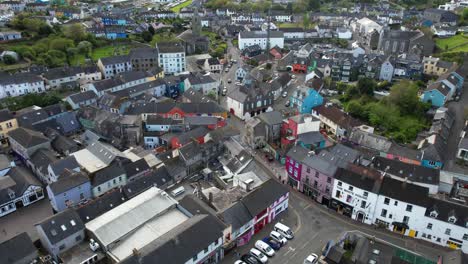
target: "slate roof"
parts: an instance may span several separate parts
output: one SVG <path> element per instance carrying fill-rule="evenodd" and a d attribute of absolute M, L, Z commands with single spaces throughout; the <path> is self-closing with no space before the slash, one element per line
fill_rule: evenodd
<path fill-rule="evenodd" d="M 216 241 L 223 236 L 223 231 L 225 227 L 216 217 L 204 214 L 202 215 L 195 215 L 173 229 L 139 250 L 139 256 L 133 255 L 122 261 L 122 264 L 151 264 L 156 262 L 167 263 L 183 263 L 191 258 L 199 252 L 204 250 L 206 246 Z"/>
<path fill-rule="evenodd" d="M 131 59 L 135 59 L 157 57 L 157 50 L 152 48 L 134 48 L 130 50 L 129 55 Z"/>
<path fill-rule="evenodd" d="M 55 118 L 56 121 L 59 125 L 60 126 L 63 133 L 68 134 L 74 132 L 75 132 L 81 128 L 81 126 L 76 116 L 76 112 L 67 112 Z"/>
<path fill-rule="evenodd" d="M 88 177 L 85 173 L 81 172 L 75 172 L 77 173 L 72 173 L 66 176 L 60 177 L 57 181 L 50 184 L 49 187 L 53 193 L 56 196 L 70 190 L 86 183 L 90 181 Z"/>
<path fill-rule="evenodd" d="M 181 42 L 159 42 L 158 44 L 157 42 L 156 49 L 157 49 L 159 53 L 185 53 L 185 49 Z"/>
<path fill-rule="evenodd" d="M 76 160 L 77 159 L 73 156 L 67 156 L 67 157 L 55 161 L 51 163 L 50 164 L 51 170 L 58 176 L 62 174 L 65 170 L 72 170 L 76 168 L 79 168 L 80 166 Z"/>
<path fill-rule="evenodd" d="M 189 88 L 184 92 L 182 96 L 188 100 L 189 102 L 196 103 L 200 103 L 213 102 L 213 99 L 209 98 L 211 97 L 206 96 L 202 93 L 198 91 L 191 88 Z"/>
<path fill-rule="evenodd" d="M 371 192 L 375 193 L 379 193 L 380 185 L 381 187 L 381 182 L 379 178 L 374 177 L 367 175 L 363 173 L 358 173 L 352 170 L 342 168 L 338 168 L 334 176 L 336 180 L 342 181 L 347 183 L 355 187 Z M 361 170 L 367 170 L 369 169 L 363 168 Z"/>
<path fill-rule="evenodd" d="M 8 133 L 8 137 L 11 138 L 17 142 L 22 146 L 26 148 L 28 148 L 36 146 L 45 143 L 49 141 L 49 139 L 44 136 L 40 133 L 32 130 L 21 127 L 11 131 Z"/>
<path fill-rule="evenodd" d="M 349 139 L 360 146 L 371 149 L 379 151 L 388 152 L 392 145 L 392 142 L 388 139 L 382 136 L 377 135 L 372 133 L 365 132 L 358 128 L 354 128 Z"/>
<path fill-rule="evenodd" d="M 312 132 L 303 133 L 298 135 L 297 140 L 305 144 L 314 144 L 325 141 L 325 137 L 318 131 L 310 131 Z"/>
<path fill-rule="evenodd" d="M 446 85 L 441 82 L 436 82 L 434 83 L 433 83 L 427 87 L 426 91 L 438 90 L 442 95 L 447 96 L 449 94 L 450 90 Z"/>
<path fill-rule="evenodd" d="M 60 67 L 58 68 L 54 68 L 48 69 L 44 74 L 43 72 L 43 77 L 48 80 L 52 80 L 69 77 L 74 76 L 80 72 L 80 68 L 72 67 Z"/>
<path fill-rule="evenodd" d="M 237 230 L 248 222 L 254 218 L 249 212 L 246 206 L 241 202 L 236 202 L 231 206 L 223 211 L 219 213 L 219 217 L 227 224 L 232 226 L 233 231 Z"/>
<path fill-rule="evenodd" d="M 78 208 L 76 208 L 76 211 L 82 221 L 86 223 L 94 219 L 108 211 L 116 207 L 126 201 L 126 199 L 123 193 L 116 189 L 115 190 L 108 192 Z"/>
<path fill-rule="evenodd" d="M 36 170 L 40 170 L 43 175 L 48 175 L 47 169 L 49 165 L 50 164 L 58 160 L 56 154 L 57 153 L 55 153 L 49 149 L 39 149 L 31 155 L 30 159 Z"/>
<path fill-rule="evenodd" d="M 94 177 L 92 177 L 92 184 L 94 187 L 125 174 L 125 170 L 117 163 L 119 162 L 113 162 L 107 167 L 100 170 L 95 173 Z"/>
<path fill-rule="evenodd" d="M 193 215 L 208 214 L 213 215 L 213 217 L 216 213 L 213 208 L 209 207 L 206 203 L 196 196 L 192 194 L 186 194 L 179 202 L 179 204 Z"/>
<path fill-rule="evenodd" d="M 68 209 L 43 220 L 42 222 L 36 225 L 42 228 L 47 239 L 54 245 L 63 240 L 76 233 L 85 229 L 85 227 L 78 214 L 72 209 Z M 64 226 L 65 228 L 61 227 Z"/>
<path fill-rule="evenodd" d="M 425 167 L 406 163 L 398 160 L 387 159 L 382 157 L 377 156 L 373 161 L 373 166 L 377 169 L 381 171 L 385 171 L 390 174 L 402 178 L 406 178 L 411 181 L 429 184 L 438 185 L 440 176 L 440 170 Z"/>
<path fill-rule="evenodd" d="M 2 75 L 0 79 L 0 85 L 10 85 L 15 84 L 30 83 L 43 82 L 42 78 L 40 76 L 30 73 L 25 72 L 27 73 L 16 73 L 12 75 Z"/>
<path fill-rule="evenodd" d="M 305 165 L 326 175 L 333 176 L 336 172 L 338 168 L 336 165 L 321 158 L 316 155 L 309 155 L 311 156 L 306 155 L 301 162 Z"/>
<path fill-rule="evenodd" d="M 283 115 L 278 111 L 273 111 L 269 112 L 261 113 L 260 115 L 256 116 L 265 123 L 270 126 L 281 124 L 283 123 Z"/>
<path fill-rule="evenodd" d="M 23 113 L 18 114 L 17 117 L 18 122 L 20 126 L 30 126 L 36 123 L 46 120 L 49 116 L 45 110 L 43 109 L 37 109 Z"/>
<path fill-rule="evenodd" d="M 4 109 L 0 110 L 0 123 L 3 122 L 13 119 L 14 117 L 10 112 L 8 109 Z"/>
<path fill-rule="evenodd" d="M 97 99 L 97 97 L 96 93 L 92 90 L 88 90 L 88 91 L 77 93 L 70 95 L 69 97 L 73 103 L 74 102 L 76 104 L 87 101 L 88 100 Z"/>
<path fill-rule="evenodd" d="M 468 223 L 468 206 L 464 205 L 434 198 L 428 198 L 427 207 L 425 214 L 426 217 L 431 217 L 430 215 L 432 211 L 436 211 L 438 216 L 434 218 L 445 222 L 449 222 L 449 217 L 455 217 L 457 221 L 453 224 L 466 228 L 466 223 Z"/>
<path fill-rule="evenodd" d="M 18 167 L 18 166 L 10 169 L 7 175 L 1 178 L 0 179 L 0 204 L 4 203 L 11 200 L 9 195 L 10 191 L 13 191 L 17 197 L 22 195 L 31 185 L 38 186 L 40 187 L 41 185 L 39 182 L 32 174 L 29 170 L 23 167 Z"/>
<path fill-rule="evenodd" d="M 285 186 L 272 179 L 269 179 L 258 187 L 258 188 L 254 190 L 241 199 L 244 204 L 251 215 L 257 215 L 271 205 L 278 199 L 282 196 L 288 193 L 289 191 Z"/>
<path fill-rule="evenodd" d="M 139 159 L 138 161 L 126 163 L 126 164 L 123 166 L 128 179 L 142 172 L 150 169 L 149 165 L 148 164 L 145 159 Z"/>
<path fill-rule="evenodd" d="M 11 264 L 22 264 L 26 262 L 29 263 L 33 263 L 33 261 L 38 255 L 38 251 L 28 234 L 24 232 L 8 240 L 1 243 L 0 246 L 0 263 Z M 25 258 L 28 256 L 32 256 L 32 258 Z"/>
<path fill-rule="evenodd" d="M 178 138 L 180 144 L 184 145 L 188 143 L 194 139 L 196 139 L 200 137 L 204 137 L 210 130 L 208 128 L 201 126 L 203 127 L 197 127 L 194 129 L 187 131 L 184 133 L 179 135 Z"/>
<path fill-rule="evenodd" d="M 362 124 L 361 122 L 342 111 L 338 108 L 335 106 L 330 106 L 322 105 L 315 108 L 314 107 L 314 111 L 317 111 L 319 114 L 324 116 L 341 127 L 348 129 L 358 126 Z"/>
<path fill-rule="evenodd" d="M 387 176 L 383 178 L 383 179 L 379 194 L 404 202 L 417 205 L 424 207 L 428 206 L 428 199 L 429 189 L 415 184 L 410 183 L 406 183 L 402 181 Z"/>
<path fill-rule="evenodd" d="M 330 148 L 323 150 L 318 154 L 321 158 L 333 163 L 339 167 L 343 167 L 343 168 L 348 166 L 348 164 L 356 162 L 360 157 L 360 152 L 356 150 L 346 146 L 342 144 L 338 144 Z"/>
<path fill-rule="evenodd" d="M 70 153 L 77 151 L 79 148 L 76 142 L 69 138 L 61 135 L 58 135 L 52 140 L 51 145 L 53 149 L 59 153 L 64 154 L 68 151 Z"/>
<path fill-rule="evenodd" d="M 311 151 L 299 145 L 295 145 L 287 152 L 287 156 L 296 161 L 297 162 L 302 162 L 307 156 L 307 154 Z"/>
<path fill-rule="evenodd" d="M 121 55 L 119 56 L 115 56 L 100 58 L 100 62 L 101 61 L 103 65 L 110 65 L 130 62 L 130 59 L 128 55 Z"/>
<path fill-rule="evenodd" d="M 151 102 L 153 103 L 136 104 L 129 107 L 126 114 L 133 115 L 146 113 L 151 114 L 164 114 L 176 108 L 180 109 L 186 113 L 208 114 L 223 113 L 227 111 L 223 109 L 218 105 L 214 102 L 196 103 L 183 103 L 163 102 L 159 103 Z"/>

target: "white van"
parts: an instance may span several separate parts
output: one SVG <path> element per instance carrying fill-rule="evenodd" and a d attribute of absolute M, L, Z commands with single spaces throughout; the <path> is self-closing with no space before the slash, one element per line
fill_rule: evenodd
<path fill-rule="evenodd" d="M 268 244 L 260 240 L 257 240 L 255 243 L 255 248 L 256 248 L 269 257 L 270 257 L 274 256 L 275 252 Z"/>
<path fill-rule="evenodd" d="M 172 196 L 176 197 L 184 193 L 185 192 L 185 188 L 182 186 L 179 187 L 171 191 Z"/>
<path fill-rule="evenodd" d="M 293 233 L 290 228 L 285 225 L 281 223 L 276 223 L 274 227 L 274 230 L 278 232 L 288 239 L 293 239 L 294 237 Z"/>
<path fill-rule="evenodd" d="M 270 236 L 272 238 L 279 243 L 281 243 L 281 245 L 285 245 L 287 243 L 287 239 L 282 235 L 276 231 L 271 231 Z"/>

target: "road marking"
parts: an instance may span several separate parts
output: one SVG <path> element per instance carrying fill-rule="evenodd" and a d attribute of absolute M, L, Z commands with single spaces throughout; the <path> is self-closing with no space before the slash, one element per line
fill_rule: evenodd
<path fill-rule="evenodd" d="M 301 248 L 302 249 L 304 249 L 310 242 L 310 240 L 313 240 L 318 234 L 317 233 L 308 241 L 305 243 L 304 244 Z"/>
<path fill-rule="evenodd" d="M 306 210 L 312 206 L 311 202 L 310 204 L 303 208 L 303 210 Z"/>
<path fill-rule="evenodd" d="M 282 255 L 284 256 L 288 255 L 290 253 L 295 251 L 295 248 L 293 248 L 290 246 L 289 245 L 288 250 Z"/>
<path fill-rule="evenodd" d="M 296 230 L 295 228 L 294 233 L 296 233 L 300 230 L 302 225 L 302 221 L 300 216 L 298 212 L 297 212 L 294 208 L 293 211 L 296 216 L 298 220 L 298 224 Z"/>

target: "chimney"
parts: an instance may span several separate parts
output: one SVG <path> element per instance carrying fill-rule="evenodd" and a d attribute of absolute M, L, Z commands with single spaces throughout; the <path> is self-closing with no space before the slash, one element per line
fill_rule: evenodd
<path fill-rule="evenodd" d="M 139 249 L 133 248 L 132 252 L 134 256 L 137 256 L 137 258 L 140 254 L 138 250 Z"/>
<path fill-rule="evenodd" d="M 208 196 L 208 200 L 211 205 L 213 201 L 213 193 L 211 192 L 209 192 Z"/>

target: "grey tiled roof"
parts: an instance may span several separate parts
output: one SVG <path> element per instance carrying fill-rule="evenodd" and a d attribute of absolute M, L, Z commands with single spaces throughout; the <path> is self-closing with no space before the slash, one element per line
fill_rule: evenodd
<path fill-rule="evenodd" d="M 68 209 L 50 217 L 37 224 L 39 226 L 43 229 L 46 237 L 51 243 L 53 245 L 62 241 L 72 235 L 80 231 L 84 230 L 85 226 L 76 212 L 72 209 Z M 61 227 L 64 226 L 65 228 Z"/>
<path fill-rule="evenodd" d="M 41 134 L 41 133 L 21 127 L 11 131 L 8 133 L 8 137 L 12 138 L 22 146 L 26 148 L 28 148 L 39 145 L 45 143 L 49 141 L 50 140 Z"/>

